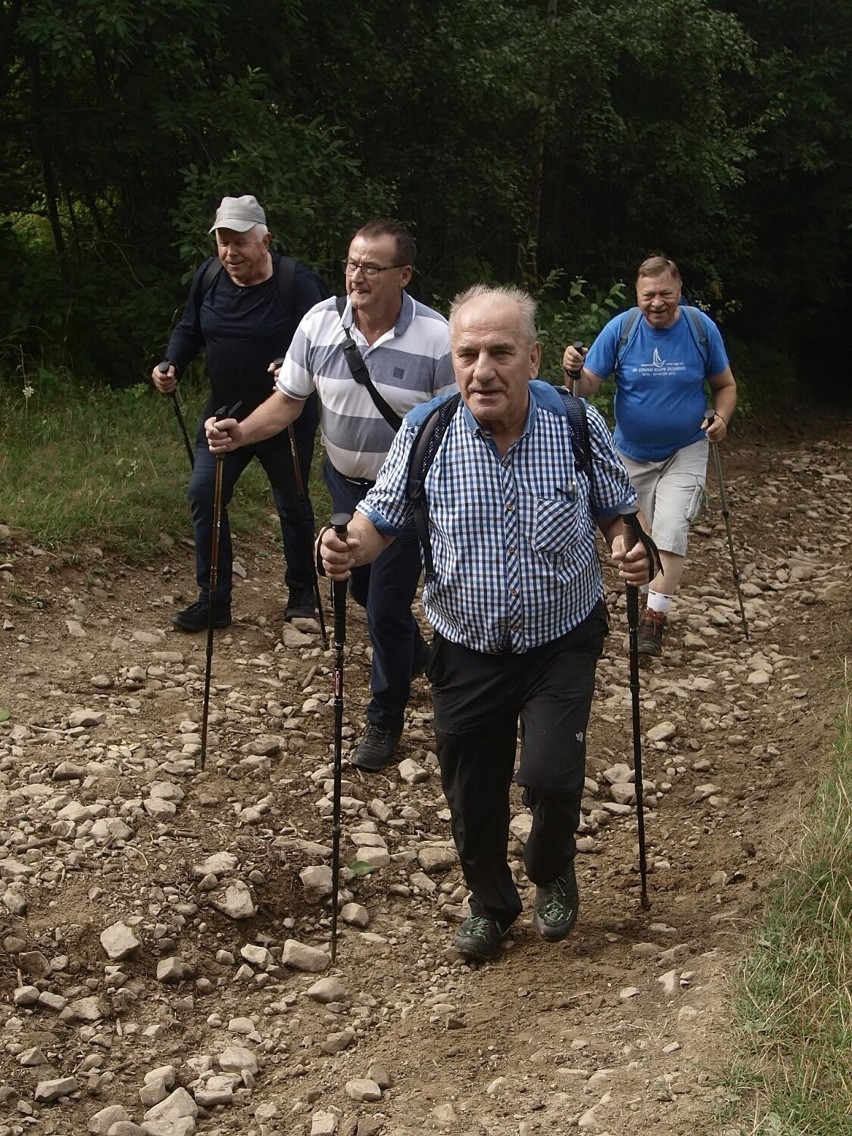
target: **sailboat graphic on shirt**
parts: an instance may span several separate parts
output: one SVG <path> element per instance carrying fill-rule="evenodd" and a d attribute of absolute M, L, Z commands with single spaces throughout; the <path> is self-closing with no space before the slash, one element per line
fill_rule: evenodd
<path fill-rule="evenodd" d="M 660 369 L 665 366 L 665 360 L 661 357 L 657 348 L 655 348 L 653 352 L 652 363 L 655 368 Z"/>

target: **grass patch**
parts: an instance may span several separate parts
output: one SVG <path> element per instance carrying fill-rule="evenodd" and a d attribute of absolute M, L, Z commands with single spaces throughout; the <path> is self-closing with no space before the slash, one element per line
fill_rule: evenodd
<path fill-rule="evenodd" d="M 835 766 L 807 814 L 800 846 L 774 891 L 757 939 L 742 966 L 735 1004 L 737 1053 L 731 1068 L 729 1086 L 741 1107 L 747 1097 L 753 1106 L 753 1119 L 738 1131 L 754 1136 L 848 1136 L 852 1129 L 852 714 L 848 701 L 838 727 Z"/>
<path fill-rule="evenodd" d="M 171 399 L 159 395 L 149 382 L 124 389 L 81 390 L 69 380 L 64 386 L 53 381 L 40 392 L 37 379 L 20 391 L 0 389 L 0 520 L 36 544 L 55 549 L 87 543 L 143 561 L 160 550 L 158 533 L 192 537 L 186 493 L 190 465 Z M 267 480 L 259 464 L 253 461 L 239 481 L 230 522 L 235 535 L 264 534 L 280 543 L 280 532 Z M 207 390 L 201 381 L 182 383 L 179 396 L 189 436 L 193 440 Z M 312 477 L 311 493 L 319 518 L 328 514 L 327 498 L 321 484 Z"/>

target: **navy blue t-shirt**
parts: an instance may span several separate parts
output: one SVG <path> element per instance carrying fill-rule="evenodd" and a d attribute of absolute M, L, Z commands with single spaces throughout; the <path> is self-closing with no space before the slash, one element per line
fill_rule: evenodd
<path fill-rule="evenodd" d="M 224 269 L 218 273 L 198 305 L 202 277 L 213 258 L 201 266 L 194 276 L 184 311 L 170 338 L 166 357 L 175 364 L 179 375 L 203 346 L 206 366 L 211 380 L 211 393 L 204 415 L 208 416 L 224 405 L 229 407 L 240 401 L 239 419 L 244 418 L 269 397 L 273 390 L 273 377 L 267 370 L 271 361 L 285 355 L 296 328 L 307 311 L 325 298 L 315 276 L 301 264 L 296 265 L 291 310 L 286 311 L 281 298 L 278 277 L 279 255 L 272 253 L 273 271 L 271 277 L 259 284 L 241 287 L 234 284 Z"/>

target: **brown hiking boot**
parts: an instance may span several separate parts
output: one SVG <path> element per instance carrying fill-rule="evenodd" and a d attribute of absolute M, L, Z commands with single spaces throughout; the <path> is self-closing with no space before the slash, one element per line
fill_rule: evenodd
<path fill-rule="evenodd" d="M 661 652 L 663 635 L 666 623 L 666 614 L 647 608 L 643 611 L 640 621 L 638 631 L 638 654 L 652 656 L 659 656 Z"/>

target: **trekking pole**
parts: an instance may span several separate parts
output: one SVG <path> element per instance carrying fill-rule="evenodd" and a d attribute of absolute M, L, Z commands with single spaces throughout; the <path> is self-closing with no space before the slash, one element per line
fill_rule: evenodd
<path fill-rule="evenodd" d="M 185 444 L 191 468 L 194 468 L 194 455 L 193 450 L 177 396 L 177 391 L 173 390 L 170 394 L 175 413 Z M 165 359 L 158 365 L 158 369 L 161 374 L 166 375 L 171 364 L 169 360 Z"/>
<path fill-rule="evenodd" d="M 725 524 L 733 577 L 737 595 L 742 625 L 745 639 L 749 641 L 749 634 L 741 588 L 737 561 L 733 543 L 730 516 L 724 484 L 721 454 L 717 443 L 710 442 L 713 455 L 720 497 L 721 509 Z M 716 415 L 714 410 L 707 410 L 706 415 L 708 426 L 712 423 Z"/>
<path fill-rule="evenodd" d="M 296 486 L 299 496 L 305 498 L 306 494 L 299 459 L 294 429 L 292 423 L 287 426 L 287 431 Z M 328 647 L 328 639 L 319 584 L 319 580 L 316 569 L 315 558 L 312 553 L 311 558 L 314 595 L 317 607 L 319 624 L 324 647 Z M 284 361 L 284 357 L 279 357 L 274 360 L 275 367 L 280 367 Z"/>
<path fill-rule="evenodd" d="M 579 370 L 570 370 L 566 367 L 562 368 L 571 381 L 571 393 L 576 397 L 576 392 L 577 384 L 580 380 L 582 375 L 582 363 Z M 573 341 L 571 345 L 576 351 L 580 352 L 584 346 L 584 341 Z"/>
<path fill-rule="evenodd" d="M 334 618 L 334 726 L 333 806 L 332 885 L 331 940 L 331 963 L 336 961 L 338 897 L 340 866 L 340 830 L 342 766 L 342 748 L 344 672 L 343 668 L 346 631 L 346 600 L 348 581 L 333 581 L 332 591 Z M 330 524 L 339 538 L 346 540 L 347 529 L 351 516 L 345 513 L 336 513 L 330 517 Z"/>
<path fill-rule="evenodd" d="M 205 768 L 212 666 L 214 619 L 214 596 L 218 581 L 218 566 L 221 522 L 221 508 L 224 456 L 217 453 L 215 460 L 215 474 L 210 569 L 208 584 L 208 613 L 205 678 L 203 702 L 200 757 L 202 772 Z M 242 403 L 238 402 L 229 410 L 223 406 L 214 415 L 215 420 L 235 415 Z"/>
<path fill-rule="evenodd" d="M 629 642 L 629 665 L 632 717 L 634 771 L 639 851 L 639 865 L 642 909 L 647 910 L 651 907 L 647 892 L 647 865 L 644 816 L 644 793 L 641 742 L 640 693 L 638 640 L 639 612 L 639 588 L 632 585 L 626 585 L 626 596 Z M 654 543 L 642 529 L 635 510 L 622 514 L 625 524 L 624 545 L 628 552 L 639 540 L 643 543 L 651 561 L 653 577 L 655 567 L 659 562 L 659 554 Z"/>

